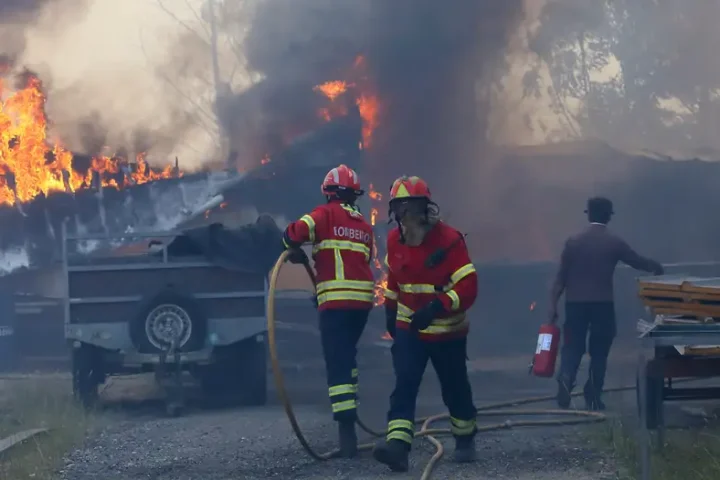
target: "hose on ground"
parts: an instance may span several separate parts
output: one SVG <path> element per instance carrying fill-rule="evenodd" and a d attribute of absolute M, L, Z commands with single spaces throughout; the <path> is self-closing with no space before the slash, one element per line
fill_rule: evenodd
<path fill-rule="evenodd" d="M 545 409 L 539 410 L 509 409 L 504 408 L 555 400 L 555 396 L 542 396 L 486 405 L 477 409 L 477 417 L 544 416 L 549 415 L 575 417 L 558 419 L 506 421 L 501 423 L 478 426 L 478 432 L 485 432 L 522 427 L 556 426 L 603 422 L 607 419 L 603 413 L 590 411 Z M 276 337 L 275 312 L 275 300 L 278 278 L 283 266 L 288 258 L 289 251 L 285 251 L 278 259 L 271 273 L 269 284 L 267 311 L 267 322 L 270 358 L 277 392 L 296 437 L 310 457 L 321 462 L 339 456 L 339 450 L 322 453 L 317 452 L 306 439 L 298 423 L 286 388 L 283 374 L 280 365 Z M 421 427 L 414 436 L 427 438 L 437 449 L 422 473 L 421 480 L 429 480 L 436 465 L 444 454 L 444 447 L 437 437 L 451 434 L 450 428 L 430 428 L 434 423 L 449 419 L 448 412 L 414 420 Z M 383 437 L 386 432 L 376 431 L 370 428 L 359 419 L 358 426 L 373 437 Z M 635 385 L 603 390 L 607 392 L 615 392 L 635 389 Z M 305 268 L 312 282 L 316 284 L 314 272 L 309 265 L 304 264 Z M 373 443 L 359 445 L 359 450 L 372 450 Z M 577 396 L 582 394 L 579 392 L 572 395 Z"/>

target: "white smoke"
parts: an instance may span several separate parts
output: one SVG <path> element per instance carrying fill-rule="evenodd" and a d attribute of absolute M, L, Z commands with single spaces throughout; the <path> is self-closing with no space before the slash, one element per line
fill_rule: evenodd
<path fill-rule="evenodd" d="M 184 170 L 190 170 L 218 157 L 220 153 L 218 131 L 213 110 L 214 89 L 210 73 L 211 53 L 207 40 L 208 25 L 202 17 L 203 0 L 166 1 L 154 0 L 124 0 L 120 2 L 105 0 L 86 0 L 87 8 L 77 7 L 78 0 L 58 0 L 45 5 L 32 25 L 26 26 L 24 48 L 17 60 L 18 67 L 27 67 L 36 72 L 45 83 L 48 98 L 47 113 L 53 124 L 51 135 L 74 151 L 91 154 L 88 145 L 103 144 L 115 148 L 121 146 L 133 148 L 134 139 L 142 137 L 151 163 L 162 164 L 177 156 Z M 234 68 L 226 51 L 220 51 L 223 70 Z M 234 75 L 232 86 L 243 84 L 242 75 Z M 93 126 L 93 139 L 82 126 Z M 226 50 L 228 41 L 222 38 Z"/>

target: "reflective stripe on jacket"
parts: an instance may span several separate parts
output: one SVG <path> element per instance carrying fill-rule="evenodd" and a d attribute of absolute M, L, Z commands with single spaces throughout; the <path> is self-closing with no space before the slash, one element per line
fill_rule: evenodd
<path fill-rule="evenodd" d="M 286 247 L 295 246 L 309 242 L 313 244 L 312 253 L 317 273 L 317 296 L 319 309 L 342 308 L 372 308 L 374 297 L 374 279 L 370 265 L 372 248 L 374 242 L 372 228 L 356 208 L 335 201 L 316 208 L 309 214 L 290 224 L 285 231 L 284 240 Z"/>
<path fill-rule="evenodd" d="M 410 247 L 400 242 L 399 231 L 395 229 L 389 233 L 386 261 L 388 268 L 388 283 L 385 290 L 385 301 L 387 308 L 397 308 L 397 328 L 406 329 L 410 328 L 410 317 L 437 297 L 442 302 L 445 311 L 436 318 L 428 328 L 420 332 L 421 338 L 428 340 L 440 340 L 465 336 L 469 328 L 469 323 L 465 313 L 473 304 L 477 295 L 477 273 L 471 261 L 464 241 L 457 242 L 459 232 L 440 221 L 427 234 L 421 245 L 414 247 Z M 441 248 L 448 248 L 445 259 L 430 269 L 426 264 L 426 259 Z"/>

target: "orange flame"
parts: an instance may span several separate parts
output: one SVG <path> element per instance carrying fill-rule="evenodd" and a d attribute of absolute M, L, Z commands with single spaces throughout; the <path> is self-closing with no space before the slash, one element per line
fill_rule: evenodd
<path fill-rule="evenodd" d="M 373 134 L 378 125 L 378 116 L 379 102 L 377 96 L 367 95 L 362 95 L 357 100 L 357 104 L 359 108 L 361 117 L 363 121 L 362 133 L 363 143 L 363 149 L 370 148 Z"/>
<path fill-rule="evenodd" d="M 379 258 L 377 244 L 378 239 L 376 238 L 373 245 L 372 258 L 373 267 L 380 272 L 380 278 L 376 283 L 374 288 L 375 298 L 375 305 L 383 305 L 385 300 L 384 295 L 385 288 L 387 287 L 387 280 L 388 276 Z M 374 189 L 373 184 L 370 184 L 368 195 L 374 205 L 377 205 L 382 198 L 382 195 Z M 371 225 L 375 226 L 378 215 L 378 208 L 375 206 L 371 207 L 370 221 Z"/>
<path fill-rule="evenodd" d="M 371 92 L 367 85 L 365 72 L 366 64 L 364 56 L 358 56 L 354 63 L 354 74 L 361 77 L 363 81 L 361 85 L 340 80 L 329 81 L 314 87 L 314 91 L 320 92 L 330 100 L 331 106 L 318 109 L 318 116 L 325 121 L 329 121 L 333 118 L 347 114 L 346 104 L 334 102 L 337 99 L 348 92 L 351 87 L 360 92 L 355 99 L 362 119 L 362 141 L 358 148 L 365 149 L 371 146 L 374 132 L 379 124 L 379 117 L 380 103 L 378 97 Z"/>
<path fill-rule="evenodd" d="M 24 87 L 16 92 L 7 89 L 2 78 L 0 78 L 0 204 L 13 204 L 17 202 L 27 202 L 41 194 L 48 194 L 55 191 L 67 191 L 72 192 L 90 185 L 94 172 L 99 173 L 103 186 L 118 187 L 116 180 L 104 178 L 103 174 L 116 174 L 120 171 L 119 160 L 106 156 L 99 156 L 92 159 L 90 167 L 86 173 L 75 171 L 72 166 L 73 154 L 59 142 L 51 145 L 47 137 L 48 122 L 44 109 L 46 98 L 42 90 L 42 83 L 36 76 L 28 76 Z M 135 172 L 128 169 L 129 175 L 124 176 L 123 185 L 137 184 L 173 176 L 173 169 L 170 165 L 161 172 L 156 172 L 149 168 L 145 159 L 145 154 L 141 154 L 137 156 Z"/>
<path fill-rule="evenodd" d="M 353 84 L 349 84 L 344 81 L 329 81 L 313 88 L 314 91 L 318 91 L 322 93 L 332 101 L 334 101 L 338 97 L 346 92 L 349 86 L 354 86 Z"/>

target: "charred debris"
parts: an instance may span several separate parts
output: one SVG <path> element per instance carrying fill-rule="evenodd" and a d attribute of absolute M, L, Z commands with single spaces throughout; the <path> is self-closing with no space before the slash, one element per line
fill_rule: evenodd
<path fill-rule="evenodd" d="M 111 180 L 124 187 L 107 186 L 109 179 L 94 172 L 91 184 L 74 192 L 56 192 L 39 196 L 26 204 L 4 205 L 0 207 L 0 224 L 4 233 L 0 237 L 0 252 L 20 248 L 27 251 L 32 267 L 49 266 L 59 259 L 62 224 L 71 235 L 104 235 L 117 237 L 112 241 L 77 242 L 77 253 L 82 254 L 135 242 L 132 232 L 148 232 L 187 228 L 217 221 L 214 217 L 221 211 L 226 218 L 245 208 L 252 208 L 258 212 L 290 217 L 299 215 L 313 206 L 318 194 L 318 179 L 340 161 L 360 170 L 362 121 L 357 109 L 351 109 L 348 114 L 322 124 L 319 128 L 294 138 L 275 154 L 264 158 L 256 167 L 243 172 L 233 168 L 215 171 L 209 170 L 180 175 L 181 164 L 176 160 L 174 175 L 169 178 L 133 185 L 132 174 L 137 165 L 125 162 Z M 72 162 L 89 163 L 90 159 L 76 155 Z M 5 180 L 12 189 L 13 175 L 6 175 Z M 232 165 L 237 152 L 232 152 L 227 163 Z M 117 235 L 123 236 L 118 243 Z"/>

